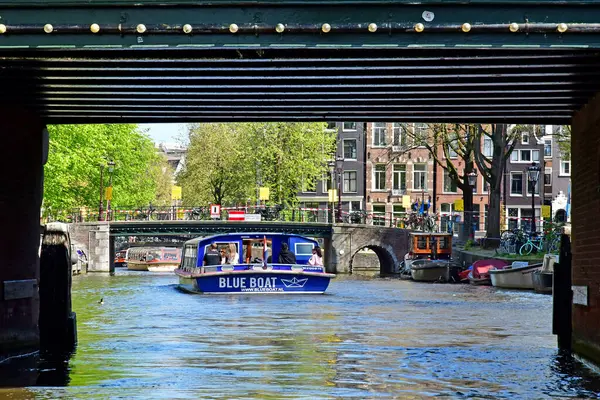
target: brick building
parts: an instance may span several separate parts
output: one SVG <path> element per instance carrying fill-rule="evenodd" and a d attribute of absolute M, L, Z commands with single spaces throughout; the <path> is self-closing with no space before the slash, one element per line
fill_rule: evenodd
<path fill-rule="evenodd" d="M 442 229 L 445 229 L 445 219 L 451 216 L 459 216 L 461 221 L 464 213 L 454 210 L 455 201 L 462 199 L 462 191 L 453 184 L 445 170 L 438 164 L 434 171 L 434 161 L 426 147 L 410 148 L 410 138 L 427 135 L 429 124 L 419 123 L 378 123 L 366 123 L 366 211 L 373 215 L 373 224 L 390 225 L 405 217 L 408 210 L 403 207 L 402 196 L 409 195 L 411 203 L 431 199 L 432 211 L 437 211 L 442 217 Z M 478 176 L 474 196 L 474 211 L 478 224 L 478 229 L 484 229 L 485 215 L 488 199 L 482 177 Z M 456 165 L 460 168 L 460 161 L 457 157 Z M 435 202 L 436 209 L 432 209 Z"/>

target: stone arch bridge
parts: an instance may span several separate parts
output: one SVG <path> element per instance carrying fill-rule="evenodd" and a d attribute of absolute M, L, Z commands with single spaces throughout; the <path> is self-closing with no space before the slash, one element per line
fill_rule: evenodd
<path fill-rule="evenodd" d="M 286 223 L 227 221 L 129 221 L 125 222 L 104 222 L 72 224 L 70 228 L 73 240 L 88 256 L 89 264 L 87 269 L 91 272 L 110 272 L 114 270 L 115 238 L 136 236 L 142 241 L 149 237 L 173 238 L 175 243 L 199 236 L 207 236 L 230 232 L 279 232 L 300 234 L 322 240 L 325 254 L 325 261 L 328 271 L 338 273 L 352 273 L 352 267 L 355 256 L 362 249 L 367 248 L 373 250 L 379 259 L 380 273 L 385 274 L 395 271 L 408 249 L 408 231 L 403 229 L 351 224 Z"/>

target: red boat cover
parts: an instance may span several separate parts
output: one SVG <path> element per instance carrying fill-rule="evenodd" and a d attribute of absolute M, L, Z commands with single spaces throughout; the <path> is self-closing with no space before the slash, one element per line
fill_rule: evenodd
<path fill-rule="evenodd" d="M 488 259 L 484 260 L 477 260 L 473 265 L 472 277 L 476 279 L 483 279 L 489 277 L 489 271 L 491 268 L 502 269 L 508 265 L 505 261 L 496 259 Z"/>

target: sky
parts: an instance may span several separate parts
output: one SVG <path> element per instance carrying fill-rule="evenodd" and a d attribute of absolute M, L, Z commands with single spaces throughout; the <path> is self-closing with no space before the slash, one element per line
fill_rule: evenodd
<path fill-rule="evenodd" d="M 183 137 L 183 133 L 187 132 L 186 124 L 166 123 L 162 124 L 141 124 L 139 125 L 142 130 L 145 131 L 147 130 L 147 133 L 152 139 L 155 143 L 168 142 L 179 142 L 181 137 Z"/>

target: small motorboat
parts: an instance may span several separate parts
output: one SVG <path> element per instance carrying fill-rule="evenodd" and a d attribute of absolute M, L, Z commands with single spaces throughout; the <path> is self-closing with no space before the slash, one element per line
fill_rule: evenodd
<path fill-rule="evenodd" d="M 546 254 L 544 258 L 542 270 L 534 271 L 532 276 L 533 284 L 534 291 L 538 293 L 547 294 L 553 294 L 553 278 L 554 264 L 558 262 L 558 255 L 550 254 Z"/>
<path fill-rule="evenodd" d="M 327 273 L 324 266 L 308 264 L 312 251 L 318 244 L 315 240 L 294 234 L 274 233 L 232 233 L 203 238 L 198 238 L 185 242 L 183 257 L 180 267 L 174 271 L 179 279 L 179 288 L 187 292 L 203 294 L 324 294 L 334 274 Z M 234 245 L 243 261 L 235 264 L 205 265 L 204 256 L 212 244 L 225 248 Z M 285 242 L 295 255 L 296 263 L 292 264 L 271 263 L 271 260 L 278 260 L 281 247 Z M 261 257 L 257 258 L 257 250 Z"/>
<path fill-rule="evenodd" d="M 460 266 L 452 263 L 451 260 L 445 259 L 420 259 L 412 261 L 411 265 L 411 275 L 413 280 L 424 282 L 459 282 L 458 273 L 460 270 Z"/>
<path fill-rule="evenodd" d="M 114 267 L 116 268 L 127 267 L 127 263 L 128 249 L 126 250 L 121 250 L 117 252 L 116 252 L 114 260 Z"/>
<path fill-rule="evenodd" d="M 492 284 L 495 287 L 501 288 L 522 289 L 533 289 L 533 273 L 542 269 L 542 263 L 532 264 L 530 265 L 526 262 L 515 261 L 512 265 L 507 266 L 502 269 L 491 268 L 489 272 Z"/>
<path fill-rule="evenodd" d="M 474 263 L 471 271 L 468 276 L 469 283 L 473 285 L 485 285 L 492 286 L 490 275 L 489 273 L 490 269 L 494 268 L 499 270 L 504 268 L 508 265 L 505 261 L 496 259 L 486 259 L 484 260 L 479 260 Z"/>

